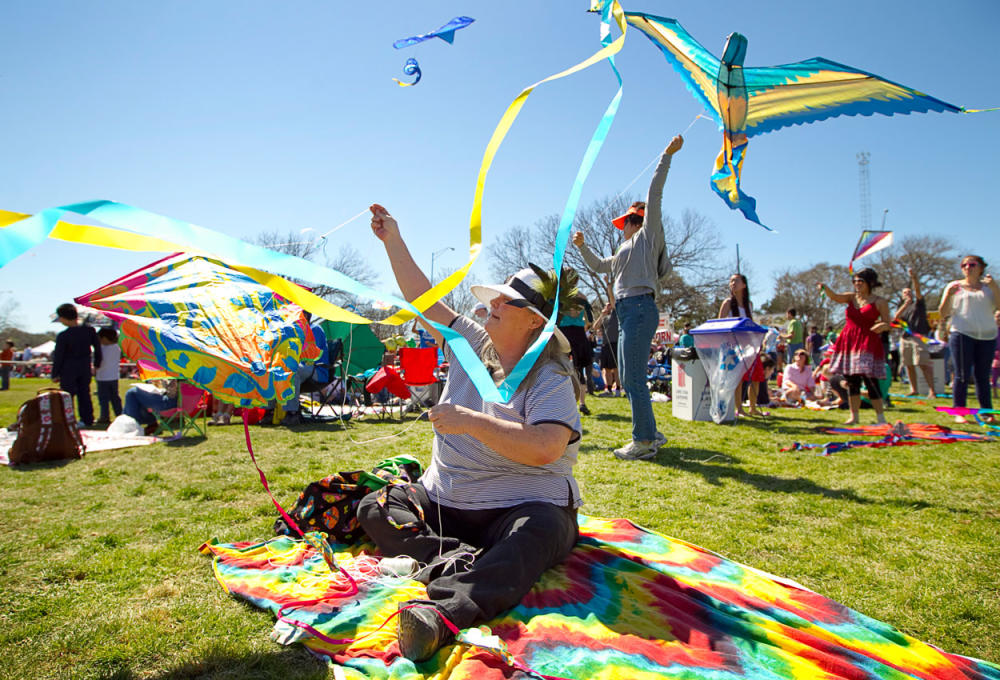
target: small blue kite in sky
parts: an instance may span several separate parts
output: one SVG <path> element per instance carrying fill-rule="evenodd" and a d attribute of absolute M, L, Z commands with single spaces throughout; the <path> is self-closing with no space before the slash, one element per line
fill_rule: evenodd
<path fill-rule="evenodd" d="M 420 80 L 422 75 L 417 60 L 414 58 L 408 58 L 404 65 L 403 72 L 407 75 L 416 75 L 415 80 L 410 84 L 395 78 L 392 79 L 402 87 L 416 85 Z"/>
<path fill-rule="evenodd" d="M 399 49 L 417 44 L 436 37 L 442 39 L 450 44 L 453 43 L 455 31 L 466 27 L 475 21 L 473 18 L 462 16 L 451 19 L 448 23 L 436 30 L 425 34 L 405 38 L 398 40 L 393 43 L 394 48 Z"/>

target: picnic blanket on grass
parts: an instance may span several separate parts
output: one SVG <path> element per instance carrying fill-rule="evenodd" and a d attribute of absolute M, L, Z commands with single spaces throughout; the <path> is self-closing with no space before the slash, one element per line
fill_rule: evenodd
<path fill-rule="evenodd" d="M 98 451 L 110 450 L 143 446 L 163 441 L 161 438 L 149 436 L 117 436 L 101 430 L 93 430 L 81 429 L 80 433 L 84 443 L 86 453 L 92 453 Z M 10 448 L 16 438 L 16 432 L 0 429 L 0 465 L 10 465 L 8 456 Z"/>
<path fill-rule="evenodd" d="M 717 680 L 741 678 L 961 679 L 1000 678 L 1000 666 L 942 651 L 787 580 L 755 570 L 688 543 L 649 531 L 623 519 L 600 519 L 580 515 L 581 540 L 563 564 L 547 571 L 516 608 L 486 624 L 505 642 L 514 658 L 543 677 L 589 679 L 710 678 Z M 280 616 L 271 637 L 285 645 L 300 640 L 314 655 L 345 667 L 347 677 L 401 680 L 495 680 L 531 676 L 511 668 L 493 653 L 464 645 L 446 646 L 426 663 L 416 664 L 398 655 L 394 618 L 381 627 L 403 601 L 425 597 L 423 585 L 413 580 L 366 577 L 376 573 L 372 545 L 334 546 L 338 564 L 359 581 L 360 592 L 348 598 L 345 578 L 334 578 L 321 555 L 305 542 L 285 536 L 258 543 L 206 543 L 200 550 L 213 556 L 215 576 L 229 593 Z M 345 639 L 335 645 L 303 630 L 305 625 L 329 640 Z"/>

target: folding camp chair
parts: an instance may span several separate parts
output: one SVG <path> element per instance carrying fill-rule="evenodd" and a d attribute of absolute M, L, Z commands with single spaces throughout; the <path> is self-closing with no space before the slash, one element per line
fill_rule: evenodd
<path fill-rule="evenodd" d="M 341 368 L 341 357 L 343 349 L 343 340 L 339 338 L 328 343 L 325 363 L 317 362 L 312 365 L 312 374 L 300 383 L 299 389 L 300 395 L 309 395 L 301 411 L 303 419 L 314 421 L 325 421 L 332 417 L 321 414 L 324 408 L 329 407 L 334 413 L 338 413 L 334 407 L 344 406 L 344 383 L 343 378 L 337 374 Z M 345 417 L 340 412 L 337 417 Z"/>
<path fill-rule="evenodd" d="M 436 374 L 439 356 L 437 347 L 427 347 L 423 348 L 399 348 L 399 362 L 403 381 L 410 391 L 410 400 L 406 407 L 407 410 L 436 404 L 440 397 L 439 386 L 439 381 Z"/>
<path fill-rule="evenodd" d="M 207 437 L 207 421 L 209 394 L 203 390 L 186 382 L 180 381 L 178 387 L 178 402 L 177 407 L 159 412 L 153 411 L 157 421 L 155 436 L 162 436 L 170 438 L 180 438 L 186 436 L 188 432 L 193 430 L 203 437 Z"/>
<path fill-rule="evenodd" d="M 392 397 L 396 397 L 400 407 L 400 418 L 402 418 L 403 407 L 410 398 L 411 394 L 400 373 L 394 366 L 387 365 L 382 367 L 370 378 L 365 387 L 366 391 L 373 395 L 386 394 L 378 403 L 375 413 L 380 419 L 391 415 L 392 403 Z"/>

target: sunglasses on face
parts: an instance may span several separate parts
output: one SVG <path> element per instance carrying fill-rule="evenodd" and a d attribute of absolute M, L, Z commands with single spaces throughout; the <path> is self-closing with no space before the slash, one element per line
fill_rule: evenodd
<path fill-rule="evenodd" d="M 962 269 L 976 267 L 974 266 L 978 266 L 978 263 L 974 262 L 963 262 L 960 266 Z"/>

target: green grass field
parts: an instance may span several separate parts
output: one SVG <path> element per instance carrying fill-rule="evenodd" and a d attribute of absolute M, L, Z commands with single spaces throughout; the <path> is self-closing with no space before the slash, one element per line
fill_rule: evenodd
<path fill-rule="evenodd" d="M 845 413 L 778 410 L 769 418 L 728 426 L 680 421 L 670 416 L 670 404 L 654 403 L 659 426 L 670 440 L 654 461 L 625 463 L 615 459 L 608 450 L 625 442 L 631 423 L 625 399 L 592 399 L 577 471 L 589 515 L 622 517 L 804 585 L 945 650 L 999 662 L 1000 653 L 1000 443 L 978 443 L 849 450 L 827 458 L 805 452 L 779 453 L 779 448 L 795 441 L 822 442 L 835 438 L 815 432 L 815 427 L 841 422 Z M 240 425 L 212 428 L 207 438 L 90 454 L 76 462 L 0 469 L 3 520 L 0 526 L 0 678 L 282 678 L 334 678 L 333 673 L 299 647 L 284 648 L 268 640 L 273 617 L 228 597 L 212 576 L 211 561 L 197 551 L 204 540 L 257 540 L 269 537 L 276 514 L 248 458 Z M 300 427 L 294 429 L 252 427 L 254 449 L 279 500 L 289 506 L 305 484 L 335 471 L 368 468 L 384 457 L 407 452 L 429 461 L 431 425 L 407 415 L 405 420 Z M 18 405 L 48 382 L 14 379 L 12 391 L 0 393 L 0 424 L 13 423 Z M 899 400 L 888 416 L 905 422 L 949 422 L 930 407 Z M 862 411 L 863 422 L 873 422 L 872 411 Z"/>

